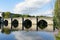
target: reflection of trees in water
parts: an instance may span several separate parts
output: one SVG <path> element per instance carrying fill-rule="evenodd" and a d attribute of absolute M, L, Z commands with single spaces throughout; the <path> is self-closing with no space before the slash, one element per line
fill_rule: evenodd
<path fill-rule="evenodd" d="M 11 32 L 11 30 L 7 28 L 3 28 L 1 32 L 6 34 L 10 34 Z"/>

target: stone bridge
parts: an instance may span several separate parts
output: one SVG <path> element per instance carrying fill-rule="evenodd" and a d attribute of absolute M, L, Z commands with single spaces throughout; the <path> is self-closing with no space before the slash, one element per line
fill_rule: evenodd
<path fill-rule="evenodd" d="M 50 18 L 46 17 L 40 17 L 39 16 L 38 21 L 41 20 L 45 20 L 48 24 L 47 28 L 43 29 L 45 31 L 53 31 L 53 18 L 49 17 Z M 32 21 L 32 27 L 28 30 L 33 30 L 31 31 L 36 30 L 36 25 L 37 21 L 36 23 L 36 17 L 24 17 L 24 20 L 28 19 Z M 16 28 L 13 27 L 13 29 L 17 29 L 22 30 L 22 17 L 18 17 L 20 18 L 13 18 L 12 20 L 17 19 L 19 23 L 18 27 Z M 11 22 L 11 18 L 6 18 L 3 20 L 8 20 L 8 26 L 6 27 L 11 28 Z M 40 28 L 37 29 L 42 30 Z M 4 27 L 5 27 L 5 26 L 4 25 Z M 25 29 L 25 28 L 24 27 L 24 29 Z"/>

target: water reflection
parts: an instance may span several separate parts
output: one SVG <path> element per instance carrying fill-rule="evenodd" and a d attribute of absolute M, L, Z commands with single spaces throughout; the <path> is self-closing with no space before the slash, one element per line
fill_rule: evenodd
<path fill-rule="evenodd" d="M 13 32 L 8 29 L 4 30 L 6 29 L 2 30 L 5 32 L 1 33 L 0 31 L 0 40 L 54 40 L 54 36 L 53 33 L 49 32 L 43 32 L 39 31 L 41 32 L 37 31 L 39 32 L 35 31 L 34 32 L 32 31 L 28 31 L 30 32 L 24 31 L 13 31 Z M 7 30 L 8 30 L 8 31 L 7 32 Z M 10 31 L 10 32 L 9 33 L 9 31 Z M 8 35 L 7 36 L 7 34 L 8 34 Z"/>
<path fill-rule="evenodd" d="M 10 34 L 11 32 L 11 30 L 7 28 L 3 28 L 1 31 L 1 33 Z"/>
<path fill-rule="evenodd" d="M 16 40 L 13 34 L 9 34 L 9 35 L 2 33 L 0 33 L 0 40 Z"/>
<path fill-rule="evenodd" d="M 19 40 L 19 39 L 24 40 L 54 40 L 54 35 L 52 33 L 46 32 L 38 32 L 34 31 L 36 32 L 17 32 L 19 33 L 16 32 L 14 33 L 17 40 L 18 39 Z M 16 34 L 17 34 L 17 35 L 16 36 Z"/>

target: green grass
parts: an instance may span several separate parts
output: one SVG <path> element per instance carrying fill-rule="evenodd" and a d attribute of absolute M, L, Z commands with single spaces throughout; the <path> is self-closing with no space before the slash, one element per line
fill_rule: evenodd
<path fill-rule="evenodd" d="M 60 40 L 60 37 L 56 36 L 56 40 Z"/>
<path fill-rule="evenodd" d="M 56 37 L 56 40 L 60 40 L 60 31 Z"/>

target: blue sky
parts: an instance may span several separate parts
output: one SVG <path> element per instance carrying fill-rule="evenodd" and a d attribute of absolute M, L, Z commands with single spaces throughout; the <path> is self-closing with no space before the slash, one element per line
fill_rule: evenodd
<path fill-rule="evenodd" d="M 3 11 L 11 11 L 12 12 L 15 5 L 25 0 L 0 0 L 0 10 Z"/>
<path fill-rule="evenodd" d="M 24 14 L 36 15 L 34 16 L 38 15 L 51 16 L 52 16 L 52 12 L 54 8 L 54 6 L 55 0 L 0 0 L 0 11 L 4 12 L 3 11 L 5 12 L 8 11 L 15 13 Z"/>

